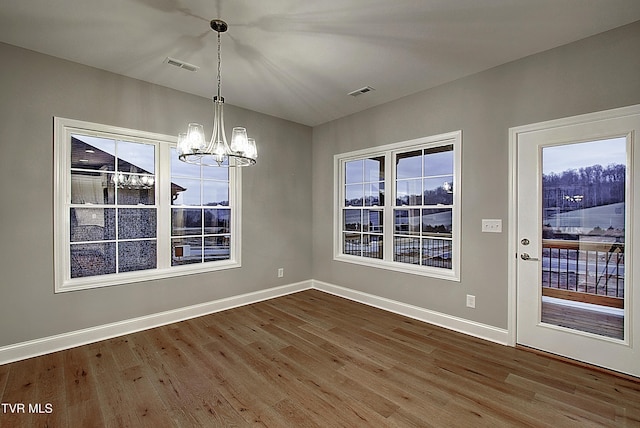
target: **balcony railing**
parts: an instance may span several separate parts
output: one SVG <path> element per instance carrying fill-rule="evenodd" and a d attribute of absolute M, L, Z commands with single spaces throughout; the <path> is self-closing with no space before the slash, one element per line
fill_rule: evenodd
<path fill-rule="evenodd" d="M 402 236 L 395 235 L 394 238 L 393 259 L 397 262 L 442 268 L 448 269 L 452 269 L 452 243 L 450 239 L 423 238 Z M 383 241 L 381 236 L 364 234 L 362 237 L 360 234 L 353 234 L 344 237 L 344 254 L 373 258 L 383 259 Z"/>
<path fill-rule="evenodd" d="M 394 260 L 398 262 L 422 265 L 448 269 L 452 269 L 452 241 L 445 239 L 439 239 L 423 238 L 422 241 L 418 238 L 399 236 L 394 236 Z"/>
<path fill-rule="evenodd" d="M 542 264 L 542 277 L 543 295 L 620 308 L 624 308 L 624 243 L 598 242 L 593 242 L 574 240 L 543 239 Z"/>

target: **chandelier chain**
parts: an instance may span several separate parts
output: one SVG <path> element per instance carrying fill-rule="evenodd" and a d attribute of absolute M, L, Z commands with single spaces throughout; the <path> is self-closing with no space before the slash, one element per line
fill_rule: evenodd
<path fill-rule="evenodd" d="M 218 61 L 217 68 L 217 93 L 218 99 L 221 99 L 221 39 L 220 32 L 217 32 L 217 63 Z"/>

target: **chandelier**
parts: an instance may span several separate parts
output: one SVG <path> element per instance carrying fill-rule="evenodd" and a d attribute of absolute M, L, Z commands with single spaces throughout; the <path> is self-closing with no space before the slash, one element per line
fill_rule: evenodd
<path fill-rule="evenodd" d="M 217 95 L 213 97 L 213 130 L 211 139 L 206 142 L 203 125 L 196 123 L 189 123 L 187 132 L 178 134 L 177 150 L 179 159 L 187 163 L 206 166 L 239 167 L 255 165 L 257 157 L 257 150 L 255 140 L 248 137 L 246 129 L 242 127 L 234 127 L 232 131 L 231 144 L 227 143 L 224 126 L 223 109 L 224 99 L 221 95 L 221 33 L 226 32 L 228 27 L 224 21 L 215 19 L 209 22 L 211 29 L 217 32 Z"/>
<path fill-rule="evenodd" d="M 127 176 L 125 173 L 119 172 L 113 175 L 111 181 L 115 186 L 122 189 L 141 190 L 147 190 L 152 189 L 155 182 L 153 175 L 147 174 L 131 174 Z"/>

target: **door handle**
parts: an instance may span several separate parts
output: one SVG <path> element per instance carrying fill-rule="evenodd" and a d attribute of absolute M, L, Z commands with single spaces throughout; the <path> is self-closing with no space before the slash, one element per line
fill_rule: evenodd
<path fill-rule="evenodd" d="M 526 253 L 521 253 L 521 259 L 527 261 L 539 261 L 539 259 L 537 258 L 531 258 L 529 254 L 525 252 Z"/>

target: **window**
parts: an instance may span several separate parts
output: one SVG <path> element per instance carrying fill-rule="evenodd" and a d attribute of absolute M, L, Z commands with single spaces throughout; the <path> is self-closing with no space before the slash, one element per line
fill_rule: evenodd
<path fill-rule="evenodd" d="M 334 254 L 336 260 L 455 280 L 459 280 L 460 178 L 460 159 L 461 131 L 457 132 L 348 153 L 335 156 L 336 201 L 335 236 Z"/>
<path fill-rule="evenodd" d="M 220 260 L 228 260 L 230 256 L 230 241 L 231 208 L 229 206 L 229 168 L 204 167 L 185 163 L 178 159 L 176 149 L 171 147 L 171 183 L 172 189 L 171 232 L 172 266 Z"/>
<path fill-rule="evenodd" d="M 155 149 L 153 145 L 71 133 L 69 146 L 70 164 L 69 174 L 71 187 L 68 209 L 70 278 L 77 278 L 143 270 L 156 268 L 157 262 L 156 252 L 157 246 L 157 208 L 155 194 Z"/>
<path fill-rule="evenodd" d="M 370 158 L 353 160 L 345 163 L 345 173 L 343 223 L 343 231 L 344 253 L 359 256 L 381 259 L 383 254 L 382 244 L 383 240 L 384 172 L 384 157 L 374 157 Z"/>
<path fill-rule="evenodd" d="M 239 171 L 234 168 L 209 168 L 186 164 L 178 160 L 173 137 L 67 119 L 56 118 L 54 143 L 56 176 L 55 193 L 55 246 L 56 292 L 98 287 L 235 267 L 239 266 Z"/>

